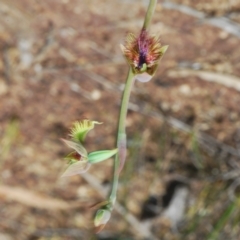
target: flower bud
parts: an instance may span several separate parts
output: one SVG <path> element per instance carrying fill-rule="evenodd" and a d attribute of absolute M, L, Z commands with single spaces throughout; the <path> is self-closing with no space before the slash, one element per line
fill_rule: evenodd
<path fill-rule="evenodd" d="M 96 232 L 100 232 L 104 227 L 109 220 L 111 216 L 111 212 L 109 210 L 105 209 L 99 209 L 96 214 L 94 220 L 94 225 L 96 229 Z"/>

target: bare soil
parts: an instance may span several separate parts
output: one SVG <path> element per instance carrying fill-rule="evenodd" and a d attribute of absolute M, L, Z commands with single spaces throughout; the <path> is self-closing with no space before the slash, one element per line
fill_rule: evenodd
<path fill-rule="evenodd" d="M 113 212 L 112 218 L 102 233 L 95 235 L 92 229 L 92 217 L 95 210 L 88 207 L 104 199 L 102 194 L 109 189 L 112 176 L 112 160 L 92 166 L 87 176 L 75 176 L 68 178 L 59 178 L 66 165 L 64 157 L 70 151 L 59 139 L 68 137 L 69 128 L 74 121 L 86 118 L 105 123 L 92 130 L 86 140 L 86 146 L 89 151 L 114 148 L 118 114 L 122 91 L 128 69 L 119 47 L 128 32 L 138 33 L 141 28 L 148 1 L 90 0 L 55 0 L 41 1 L 19 0 L 0 0 L 0 137 L 1 169 L 0 202 L 1 208 L 0 239 L 7 240 L 42 239 L 63 240 L 82 239 L 147 239 L 203 239 L 237 239 L 240 234 L 238 206 L 227 218 L 222 217 L 234 201 L 229 193 L 234 182 L 240 177 L 239 149 L 240 139 L 240 58 L 239 37 L 229 32 L 226 28 L 213 26 L 208 19 L 219 17 L 226 17 L 235 27 L 239 27 L 240 1 L 190 1 L 180 0 L 171 2 L 186 6 L 205 14 L 203 19 L 177 9 L 165 8 L 159 1 L 150 32 L 160 34 L 163 45 L 169 44 L 169 48 L 161 62 L 157 73 L 149 83 L 135 82 L 127 122 L 128 144 L 128 157 L 125 168 L 121 176 L 118 199 L 120 204 L 140 225 L 135 224 L 122 214 L 118 207 Z M 168 191 L 167 185 L 173 180 L 183 182 L 188 190 L 188 199 L 183 219 L 175 232 L 171 222 L 163 217 L 163 197 Z M 141 220 L 145 201 L 154 195 L 159 201 L 154 205 L 161 210 L 153 213 L 154 218 L 147 213 L 144 218 L 149 220 L 148 233 L 143 231 L 146 221 Z M 219 219 L 224 219 L 219 230 L 216 226 Z M 214 238 L 209 237 L 215 231 Z"/>

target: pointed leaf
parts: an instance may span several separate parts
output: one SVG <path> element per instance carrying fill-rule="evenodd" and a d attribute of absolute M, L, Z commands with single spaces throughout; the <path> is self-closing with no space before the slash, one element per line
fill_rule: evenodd
<path fill-rule="evenodd" d="M 167 50 L 169 46 L 170 45 L 163 45 L 165 46 L 161 47 L 159 51 L 160 51 L 161 55 L 161 58 Z"/>
<path fill-rule="evenodd" d="M 88 159 L 89 163 L 93 164 L 96 163 L 103 161 L 111 157 L 117 153 L 118 151 L 117 147 L 116 149 L 110 150 L 105 150 L 92 152 L 88 155 Z"/>
<path fill-rule="evenodd" d="M 126 51 L 126 47 L 124 45 L 120 44 L 120 48 L 123 53 Z"/>
<path fill-rule="evenodd" d="M 64 139 L 62 139 L 63 142 L 71 148 L 72 148 L 78 152 L 81 156 L 87 158 L 87 152 L 86 150 L 80 142 L 69 141 Z"/>
<path fill-rule="evenodd" d="M 68 166 L 68 167 L 62 175 L 61 177 L 66 177 L 75 175 L 80 174 L 86 172 L 90 167 L 90 163 L 89 165 L 88 161 L 79 161 L 75 163 L 72 163 L 74 164 Z"/>

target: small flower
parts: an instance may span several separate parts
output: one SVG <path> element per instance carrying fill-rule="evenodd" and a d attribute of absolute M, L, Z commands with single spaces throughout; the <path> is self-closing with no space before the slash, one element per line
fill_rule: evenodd
<path fill-rule="evenodd" d="M 111 157 L 117 153 L 119 149 L 108 150 L 104 150 L 92 152 L 88 154 L 87 150 L 85 148 L 82 143 L 86 136 L 89 131 L 94 128 L 94 124 L 99 124 L 99 122 L 87 120 L 84 120 L 79 122 L 75 122 L 73 127 L 71 130 L 71 135 L 72 139 L 71 141 L 63 139 L 62 140 L 66 145 L 74 150 L 74 151 L 67 155 L 65 158 L 69 161 L 68 164 L 69 165 L 63 174 L 62 177 L 71 176 L 78 174 L 84 173 L 85 172 L 90 168 L 91 164 L 94 164 L 105 160 Z"/>
<path fill-rule="evenodd" d="M 120 45 L 120 46 L 124 55 L 131 67 L 133 72 L 136 76 L 138 80 L 142 82 L 146 82 L 150 80 L 156 71 L 159 63 L 159 61 L 168 48 L 168 46 L 161 47 L 160 38 L 155 36 L 150 36 L 147 31 L 143 29 L 138 38 L 131 33 L 127 35 L 126 42 L 126 46 Z"/>
<path fill-rule="evenodd" d="M 76 151 L 72 152 L 65 157 L 65 159 L 69 160 L 68 165 L 69 165 L 65 171 L 62 175 L 62 177 L 66 177 L 75 175 L 80 174 L 85 172 L 89 169 L 91 164 L 89 163 L 88 158 L 88 154 L 86 150 L 80 142 L 75 142 L 62 139 L 66 145 L 67 145 L 75 150 Z"/>

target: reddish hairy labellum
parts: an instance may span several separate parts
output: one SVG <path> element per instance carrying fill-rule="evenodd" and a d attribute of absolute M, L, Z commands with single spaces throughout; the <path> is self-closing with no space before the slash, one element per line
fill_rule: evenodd
<path fill-rule="evenodd" d="M 147 31 L 143 29 L 138 37 L 135 36 L 131 33 L 127 35 L 125 46 L 120 45 L 123 53 L 125 57 L 130 65 L 134 74 L 138 75 L 145 73 L 149 76 L 138 77 L 137 79 L 143 82 L 149 81 L 156 71 L 159 61 L 167 49 L 168 46 L 161 47 L 160 38 L 156 36 L 149 35 Z"/>

